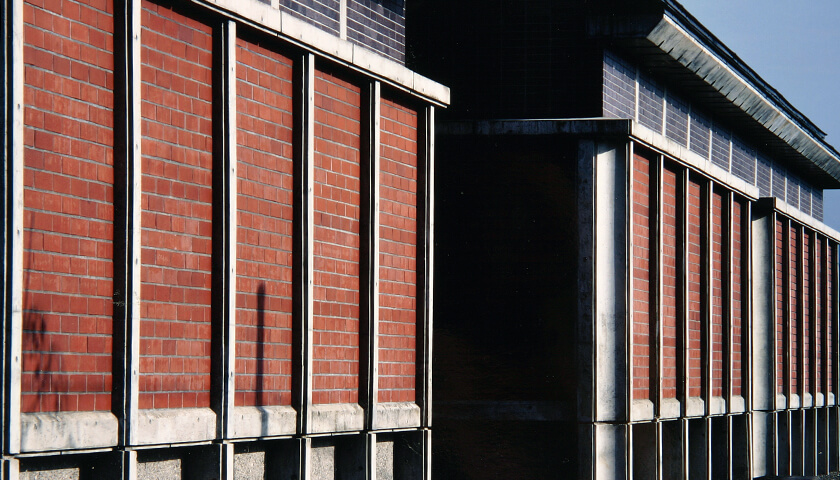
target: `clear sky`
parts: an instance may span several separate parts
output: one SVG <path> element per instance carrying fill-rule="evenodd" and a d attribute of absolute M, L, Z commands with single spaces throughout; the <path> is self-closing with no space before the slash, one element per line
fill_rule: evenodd
<path fill-rule="evenodd" d="M 826 141 L 840 150 L 840 0 L 677 0 L 718 38 L 822 130 L 827 133 Z M 840 231 L 840 191 L 825 191 L 825 223 Z"/>

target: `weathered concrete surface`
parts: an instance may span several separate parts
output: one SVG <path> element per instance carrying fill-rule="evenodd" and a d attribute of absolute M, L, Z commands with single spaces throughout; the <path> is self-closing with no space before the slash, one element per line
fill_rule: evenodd
<path fill-rule="evenodd" d="M 137 468 L 137 474 L 138 480 L 181 480 L 182 464 L 181 459 L 170 459 L 161 461 L 139 462 Z"/>
<path fill-rule="evenodd" d="M 216 415 L 210 408 L 179 408 L 173 409 L 141 410 L 138 415 L 138 426 L 136 440 L 136 444 L 162 444 L 204 441 L 213 439 L 216 435 Z"/>
<path fill-rule="evenodd" d="M 21 450 L 25 452 L 93 448 L 109 447 L 117 444 L 118 428 L 117 418 L 109 412 L 57 412 L 55 413 L 34 413 L 21 415 Z"/>

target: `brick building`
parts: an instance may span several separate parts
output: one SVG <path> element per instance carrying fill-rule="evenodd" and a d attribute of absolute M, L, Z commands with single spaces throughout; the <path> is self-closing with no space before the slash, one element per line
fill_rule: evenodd
<path fill-rule="evenodd" d="M 2 4 L 3 250 L 2 478 L 149 478 L 430 478 L 431 243 L 434 122 L 436 108 L 448 104 L 449 89 L 405 68 L 405 14 L 402 0 L 4 0 Z"/>
<path fill-rule="evenodd" d="M 453 103 L 440 117 L 437 130 L 435 344 L 435 475 L 444 478 L 746 479 L 823 474 L 840 470 L 840 418 L 838 414 L 838 232 L 823 224 L 823 189 L 840 188 L 840 156 L 813 124 L 673 0 L 617 1 L 429 1 L 409 3 L 409 51 L 415 68 L 451 86 Z"/>

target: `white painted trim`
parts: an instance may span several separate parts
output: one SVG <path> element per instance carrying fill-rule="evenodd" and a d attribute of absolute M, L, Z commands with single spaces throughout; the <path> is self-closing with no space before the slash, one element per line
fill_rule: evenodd
<path fill-rule="evenodd" d="M 304 402 L 302 415 L 303 431 L 308 434 L 311 430 L 312 408 L 314 337 L 314 241 L 315 167 L 314 114 L 315 106 L 315 56 L 311 54 L 306 54 L 303 61 L 304 89 L 304 121 L 305 148 L 303 154 L 306 188 L 304 195 L 305 199 L 303 203 L 306 209 L 305 216 L 305 230 L 303 258 L 305 284 L 303 301 L 305 306 L 303 314 L 304 343 L 303 347 L 304 363 L 302 385 L 304 396 Z"/>
<path fill-rule="evenodd" d="M 224 120 L 226 124 L 224 130 L 227 137 L 225 143 L 226 169 L 225 176 L 227 194 L 226 203 L 227 208 L 226 215 L 228 227 L 226 234 L 225 262 L 227 269 L 224 285 L 226 298 L 224 315 L 225 325 L 225 344 L 223 364 L 225 385 L 223 389 L 224 398 L 221 404 L 223 409 L 221 417 L 223 439 L 233 430 L 233 411 L 235 403 L 236 336 L 237 262 L 237 232 L 238 220 L 237 187 L 238 183 L 237 160 L 237 60 L 236 53 L 237 27 L 235 21 L 228 21 L 224 31 L 226 36 L 224 40 L 226 60 L 222 63 L 227 67 L 225 82 L 225 110 Z"/>
<path fill-rule="evenodd" d="M 131 291 L 128 295 L 129 304 L 130 331 L 126 332 L 129 340 L 128 350 L 129 380 L 127 384 L 129 391 L 125 393 L 128 401 L 126 425 L 128 432 L 127 440 L 130 445 L 135 444 L 139 418 L 139 387 L 141 300 L 141 291 L 142 209 L 141 205 L 142 193 L 142 135 L 141 98 L 142 84 L 141 75 L 142 63 L 141 59 L 142 5 L 140 0 L 131 0 L 130 17 L 127 21 L 130 29 L 131 47 L 127 55 L 129 66 L 128 103 L 130 107 L 128 127 L 132 151 L 129 161 L 129 173 L 131 177 L 128 182 L 131 188 L 127 215 L 131 218 L 130 223 L 132 227 L 129 237 L 130 262 L 129 271 Z"/>
<path fill-rule="evenodd" d="M 9 235 L 7 248 L 11 250 L 11 263 L 6 281 L 10 282 L 11 298 L 10 338 L 5 339 L 8 348 L 9 396 L 6 400 L 9 418 L 8 435 L 7 453 L 16 453 L 20 452 L 21 432 L 21 392 L 23 301 L 24 213 L 23 181 L 24 163 L 24 39 L 23 0 L 14 0 L 11 4 L 12 8 L 11 17 L 11 88 L 9 94 L 11 98 L 9 141 L 11 145 L 12 158 L 8 166 L 11 180 L 8 184 L 11 189 L 7 198 L 11 203 L 11 216 L 8 220 Z"/>
<path fill-rule="evenodd" d="M 118 419 L 110 412 L 57 412 L 53 413 L 30 413 L 21 415 L 21 452 L 31 452 L 100 448 L 116 446 L 118 442 Z"/>
<path fill-rule="evenodd" d="M 423 404 L 422 421 L 424 427 L 432 427 L 433 397 L 433 354 L 434 286 L 435 202 L 435 145 L 436 137 L 435 106 L 426 106 L 425 124 L 426 134 L 425 133 L 426 145 L 424 150 L 426 171 L 425 176 L 426 216 L 427 226 L 425 253 L 426 257 L 426 298 L 425 318 L 421 319 L 425 324 L 423 343 L 421 348 L 425 348 L 425 361 L 424 370 L 426 374 L 424 379 L 425 385 L 425 396 L 422 400 Z"/>
<path fill-rule="evenodd" d="M 379 343 L 380 319 L 379 310 L 381 237 L 380 233 L 381 165 L 381 126 L 381 86 L 379 82 L 375 81 L 368 86 L 370 90 L 369 107 L 369 123 L 370 133 L 369 158 L 363 159 L 370 163 L 370 209 L 369 213 L 370 223 L 367 232 L 371 237 L 368 244 L 370 249 L 368 266 L 371 270 L 369 274 L 369 299 L 365 299 L 370 306 L 367 333 L 369 337 L 368 344 L 363 348 L 368 348 L 369 361 L 368 370 L 368 401 L 366 406 L 369 425 L 377 425 L 379 410 L 374 406 L 378 403 L 379 383 Z"/>

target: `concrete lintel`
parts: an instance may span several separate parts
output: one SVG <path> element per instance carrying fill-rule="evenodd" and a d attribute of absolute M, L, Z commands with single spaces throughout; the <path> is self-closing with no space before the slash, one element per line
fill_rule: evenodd
<path fill-rule="evenodd" d="M 450 103 L 450 92 L 449 88 L 419 75 L 397 62 L 371 52 L 362 52 L 363 49 L 346 40 L 326 32 L 268 4 L 255 0 L 191 0 L 194 4 L 212 9 L 249 23 L 253 26 L 267 32 L 289 39 L 307 49 L 320 52 L 330 58 L 347 64 L 366 73 L 371 74 L 390 84 L 444 106 Z M 381 58 L 374 62 L 373 56 Z"/>
<path fill-rule="evenodd" d="M 231 423 L 230 438 L 251 438 L 294 435 L 296 433 L 297 413 L 291 406 L 262 406 L 260 407 L 235 407 L 231 414 Z"/>
<path fill-rule="evenodd" d="M 170 409 L 138 410 L 137 432 L 135 439 L 136 445 L 166 444 L 196 442 L 212 440 L 216 437 L 216 414 L 211 408 L 174 408 Z"/>
<path fill-rule="evenodd" d="M 645 399 L 637 399 L 632 401 L 630 416 L 632 422 L 650 420 L 654 420 L 654 404 L 652 401 Z"/>
<path fill-rule="evenodd" d="M 372 425 L 372 429 L 379 430 L 411 428 L 418 428 L 421 424 L 421 411 L 419 406 L 412 402 L 394 402 L 392 403 L 379 403 L 374 406 L 376 411 Z"/>
<path fill-rule="evenodd" d="M 681 403 L 679 400 L 671 398 L 666 398 L 661 400 L 660 407 L 659 417 L 662 419 L 675 419 L 680 417 L 681 411 Z"/>
<path fill-rule="evenodd" d="M 315 434 L 322 433 L 333 433 L 342 432 L 361 431 L 364 426 L 364 411 L 358 404 L 320 404 L 310 406 L 310 427 L 307 433 Z"/>
<path fill-rule="evenodd" d="M 708 408 L 708 415 L 721 415 L 727 413 L 727 403 L 725 398 L 717 396 L 710 397 Z"/>
<path fill-rule="evenodd" d="M 62 450 L 87 449 L 109 447 L 117 445 L 118 441 L 118 419 L 110 412 L 57 412 L 53 413 L 31 413 L 21 414 L 21 452 L 32 452 Z"/>

